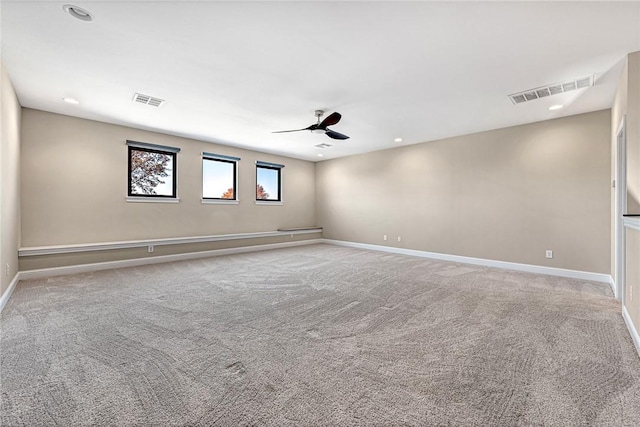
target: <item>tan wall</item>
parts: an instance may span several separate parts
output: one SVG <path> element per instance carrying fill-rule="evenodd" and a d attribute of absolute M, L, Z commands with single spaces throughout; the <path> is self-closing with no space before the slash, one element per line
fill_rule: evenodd
<path fill-rule="evenodd" d="M 24 108 L 22 115 L 22 246 L 26 247 L 224 234 L 275 230 L 279 228 L 315 225 L 314 163 L 183 138 Z M 158 203 L 132 203 L 126 201 L 127 185 L 127 148 L 125 143 L 127 139 L 181 148 L 178 158 L 178 204 Z M 201 203 L 202 172 L 202 151 L 240 156 L 238 192 L 240 201 L 239 205 L 214 205 Z M 283 164 L 283 206 L 255 205 L 255 160 L 269 161 Z"/>
<path fill-rule="evenodd" d="M 20 245 L 20 151 L 20 130 L 21 108 L 8 75 L 2 63 L 0 61 L 0 127 L 1 131 L 0 154 L 0 256 L 0 295 L 4 294 L 11 282 L 18 272 L 18 249 Z M 9 267 L 8 274 L 6 269 L 7 263 Z"/>
<path fill-rule="evenodd" d="M 321 162 L 316 167 L 317 218 L 326 238 L 497 260 L 610 274 L 610 130 L 611 112 L 607 110 L 559 119 Z M 554 259 L 545 259 L 546 249 L 554 250 Z M 389 240 L 383 241 L 383 234 L 388 234 Z"/>

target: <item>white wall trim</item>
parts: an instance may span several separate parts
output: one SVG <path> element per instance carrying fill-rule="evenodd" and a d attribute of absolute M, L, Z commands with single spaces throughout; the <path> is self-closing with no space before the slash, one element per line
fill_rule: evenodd
<path fill-rule="evenodd" d="M 17 284 L 22 277 L 20 272 L 18 272 L 14 277 L 13 279 L 6 290 L 2 295 L 0 298 L 0 313 L 1 313 L 7 303 L 13 292 Z"/>
<path fill-rule="evenodd" d="M 308 245 L 320 243 L 320 239 L 311 239 L 298 241 L 229 248 L 160 256 L 96 263 L 57 267 L 24 271 L 20 273 L 20 280 L 26 280 L 38 278 L 70 274 L 83 273 L 103 270 L 146 265 L 211 257 L 242 253 L 262 251 Z"/>
<path fill-rule="evenodd" d="M 623 304 L 622 311 L 622 315 L 626 325 L 630 333 L 632 339 L 634 343 L 636 350 L 640 357 L 640 336 L 625 306 Z"/>
<path fill-rule="evenodd" d="M 640 231 L 640 217 L 623 217 L 623 223 L 625 228 L 631 228 Z"/>
<path fill-rule="evenodd" d="M 508 262 L 454 255 L 401 248 L 359 243 L 327 239 L 321 239 L 321 242 L 331 244 L 350 247 L 380 251 L 433 259 L 498 268 L 540 274 L 594 281 L 599 282 L 606 283 L 611 286 L 613 280 L 611 276 L 607 274 L 596 273 L 550 267 L 541 266 Z"/>
<path fill-rule="evenodd" d="M 306 234 L 321 233 L 323 228 L 311 228 L 298 230 L 282 232 L 278 231 L 216 235 L 174 238 L 111 242 L 67 245 L 44 246 L 38 247 L 24 247 L 19 249 L 18 255 L 21 257 L 56 254 L 72 253 L 120 249 L 136 248 L 140 247 L 169 245 L 199 243 L 221 241 L 248 239 L 268 237 L 283 236 L 297 234 Z"/>

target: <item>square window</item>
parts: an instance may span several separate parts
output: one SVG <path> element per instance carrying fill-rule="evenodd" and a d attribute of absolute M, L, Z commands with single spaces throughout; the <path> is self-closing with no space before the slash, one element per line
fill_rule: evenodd
<path fill-rule="evenodd" d="M 224 200 L 237 200 L 237 161 L 217 158 L 211 158 L 203 157 L 203 199 Z"/>
<path fill-rule="evenodd" d="M 143 147 L 141 142 L 138 146 L 128 144 L 128 157 L 129 161 L 128 170 L 128 196 L 143 197 L 157 197 L 176 198 L 177 182 L 176 163 L 177 151 L 166 151 L 159 149 Z"/>
<path fill-rule="evenodd" d="M 281 202 L 281 167 L 261 165 L 256 165 L 256 201 L 272 201 Z"/>

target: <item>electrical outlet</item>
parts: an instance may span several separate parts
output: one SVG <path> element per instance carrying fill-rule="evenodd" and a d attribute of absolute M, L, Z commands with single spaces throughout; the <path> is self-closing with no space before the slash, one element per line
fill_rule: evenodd
<path fill-rule="evenodd" d="M 10 270 L 10 265 L 7 263 L 5 267 L 5 275 L 8 276 L 9 276 Z"/>
<path fill-rule="evenodd" d="M 401 242 L 401 236 L 398 236 L 397 239 L 398 242 Z"/>
<path fill-rule="evenodd" d="M 387 235 L 385 235 L 387 234 L 383 235 L 383 240 L 386 241 L 387 241 Z"/>
<path fill-rule="evenodd" d="M 154 246 L 150 245 L 148 247 L 148 253 L 153 253 L 154 251 Z"/>
<path fill-rule="evenodd" d="M 546 258 L 550 259 L 553 258 L 553 251 L 551 250 L 546 250 Z"/>

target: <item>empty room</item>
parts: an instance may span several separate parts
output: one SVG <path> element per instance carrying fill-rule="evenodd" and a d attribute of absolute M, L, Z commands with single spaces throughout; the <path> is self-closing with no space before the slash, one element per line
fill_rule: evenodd
<path fill-rule="evenodd" d="M 640 1 L 504 2 L 366 1 L 1 1 L 0 6 L 0 426 L 640 426 Z"/>

